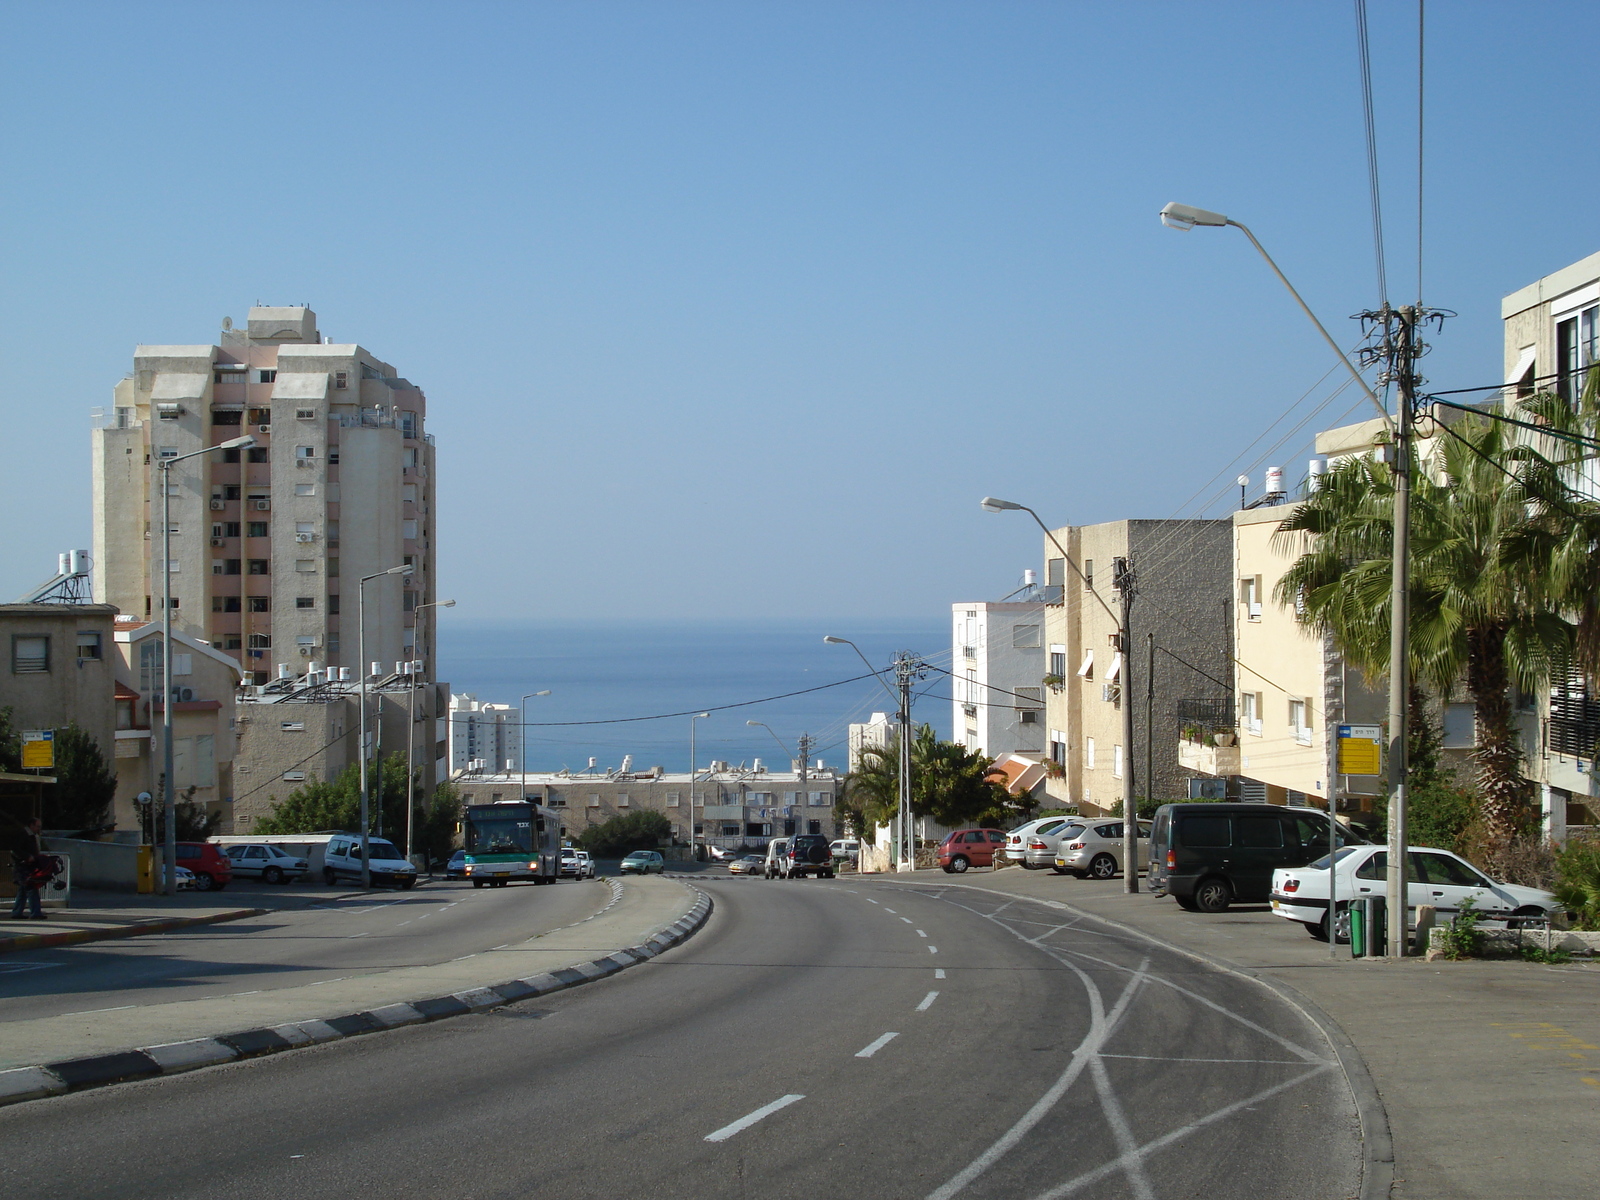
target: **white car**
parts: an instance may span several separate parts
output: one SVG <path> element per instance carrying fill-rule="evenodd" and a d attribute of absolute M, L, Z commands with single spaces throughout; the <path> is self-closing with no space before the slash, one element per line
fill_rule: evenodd
<path fill-rule="evenodd" d="M 237 877 L 256 877 L 270 884 L 286 883 L 304 877 L 310 869 L 306 859 L 289 854 L 276 845 L 268 843 L 255 844 L 232 844 L 221 848 L 232 864 L 233 874 Z"/>
<path fill-rule="evenodd" d="M 1080 878 L 1110 879 L 1123 871 L 1124 825 L 1120 817 L 1111 820 L 1091 823 L 1079 820 L 1060 831 L 1056 841 L 1053 868 L 1056 873 L 1075 875 Z M 1140 820 L 1137 843 L 1138 864 L 1142 868 L 1148 866 L 1151 822 Z"/>
<path fill-rule="evenodd" d="M 1003 852 L 1006 861 L 1030 867 L 1036 864 L 1028 862 L 1027 852 L 1030 839 L 1051 839 L 1067 825 L 1079 819 L 1074 817 L 1055 816 L 1032 820 L 1008 832 Z"/>
<path fill-rule="evenodd" d="M 195 874 L 187 868 L 178 865 L 175 869 L 175 890 L 195 890 Z"/>
<path fill-rule="evenodd" d="M 1454 916 L 1468 898 L 1487 919 L 1515 924 L 1518 917 L 1544 918 L 1562 908 L 1551 892 L 1493 881 L 1459 855 L 1441 849 L 1414 847 L 1410 849 L 1411 869 L 1408 873 L 1408 906 L 1432 905 L 1445 921 Z M 1306 866 L 1275 869 L 1270 898 L 1273 914 L 1304 924 L 1313 937 L 1326 941 L 1330 934 L 1328 907 L 1328 855 Z M 1340 848 L 1337 861 L 1336 897 L 1339 941 L 1349 940 L 1348 906 L 1352 900 L 1385 895 L 1388 851 L 1383 846 L 1361 845 Z"/>
<path fill-rule="evenodd" d="M 831 842 L 830 851 L 835 860 L 843 859 L 856 864 L 859 860 L 860 843 L 858 838 L 842 838 Z"/>

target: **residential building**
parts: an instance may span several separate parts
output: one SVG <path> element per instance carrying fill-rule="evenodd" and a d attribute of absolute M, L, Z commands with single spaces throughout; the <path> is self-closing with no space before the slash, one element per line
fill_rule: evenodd
<path fill-rule="evenodd" d="M 860 770 L 862 752 L 868 748 L 885 748 L 897 734 L 896 722 L 885 712 L 873 712 L 868 722 L 851 723 L 848 728 L 848 770 L 854 772 Z"/>
<path fill-rule="evenodd" d="M 0 652 L 7 656 L 0 670 L 0 708 L 11 708 L 11 724 L 19 731 L 59 730 L 74 722 L 96 741 L 109 766 L 113 758 L 116 721 L 113 639 L 114 608 L 105 604 L 28 603 L 0 605 Z M 45 820 L 49 825 L 49 789 L 43 796 Z"/>
<path fill-rule="evenodd" d="M 94 596 L 132 616 L 158 613 L 163 572 L 171 581 L 176 629 L 233 657 L 258 685 L 275 678 L 275 663 L 300 674 L 311 663 L 356 667 L 359 580 L 406 563 L 414 574 L 375 580 L 366 588 L 366 657 L 373 661 L 421 660 L 425 679 L 432 677 L 435 609 L 418 607 L 433 601 L 435 573 L 435 454 L 422 391 L 357 343 L 326 344 L 307 307 L 255 307 L 242 330 L 226 321 L 215 345 L 139 345 L 131 373 L 113 388 L 113 410 L 93 430 Z M 256 447 L 196 455 L 170 471 L 170 561 L 163 561 L 158 463 L 248 434 Z"/>
<path fill-rule="evenodd" d="M 1045 594 L 1033 584 L 1031 570 L 1023 590 L 1002 601 L 952 604 L 952 655 L 953 691 L 952 728 L 956 740 L 972 751 L 995 757 L 1012 752 L 1040 755 L 1044 750 L 1044 704 L 1042 680 L 1046 666 L 1043 634 Z"/>
<path fill-rule="evenodd" d="M 235 741 L 235 697 L 242 671 L 237 661 L 206 643 L 174 631 L 170 699 L 173 707 L 174 795 L 223 818 L 223 828 L 231 832 Z M 114 769 L 117 775 L 115 823 L 119 830 L 142 830 L 148 835 L 149 810 L 135 803 L 143 792 L 159 803 L 165 754 L 160 741 L 163 713 L 161 625 L 138 618 L 118 618 L 113 632 L 116 718 Z"/>
<path fill-rule="evenodd" d="M 1045 540 L 1046 586 L 1061 588 L 1060 600 L 1045 607 L 1045 684 L 1046 756 L 1055 763 L 1045 789 L 1053 804 L 1077 806 L 1088 815 L 1104 814 L 1121 801 L 1125 772 L 1133 772 L 1134 795 L 1163 799 L 1187 797 L 1193 770 L 1181 766 L 1170 751 L 1181 708 L 1204 703 L 1225 705 L 1231 693 L 1231 523 L 1224 520 L 1123 520 L 1088 526 L 1065 526 Z M 1128 647 L 1119 642 L 1120 594 L 1116 585 L 1130 565 L 1136 582 Z M 1124 745 L 1122 704 L 1133 703 L 1134 734 L 1132 747 Z M 1152 635 L 1154 640 L 1153 713 L 1147 696 Z"/>
<path fill-rule="evenodd" d="M 449 703 L 448 748 L 449 769 L 452 775 L 470 770 L 476 762 L 480 770 L 497 771 L 517 771 L 523 766 L 522 753 L 523 741 L 519 706 L 479 702 L 474 694 L 451 695 Z"/>
<path fill-rule="evenodd" d="M 577 838 L 586 828 L 638 810 L 661 812 L 671 821 L 675 844 L 707 844 L 733 850 L 741 846 L 764 847 L 769 839 L 803 832 L 838 837 L 834 806 L 843 779 L 819 759 L 802 781 L 795 762 L 788 771 L 777 772 L 713 762 L 708 770 L 693 773 L 691 806 L 691 773 L 669 773 L 658 767 L 643 772 L 617 771 L 602 773 L 541 772 L 463 773 L 452 776 L 466 803 L 485 804 L 524 796 L 563 812 L 566 837 Z"/>

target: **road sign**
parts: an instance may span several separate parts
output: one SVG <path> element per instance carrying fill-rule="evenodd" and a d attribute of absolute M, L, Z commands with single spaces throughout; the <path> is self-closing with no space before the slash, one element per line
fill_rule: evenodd
<path fill-rule="evenodd" d="M 1345 775 L 1381 775 L 1381 750 L 1382 730 L 1380 725 L 1339 725 L 1338 730 L 1338 772 Z"/>
<path fill-rule="evenodd" d="M 53 769 L 55 765 L 54 759 L 53 730 L 32 730 L 23 732 L 23 739 L 21 765 L 23 769 Z"/>

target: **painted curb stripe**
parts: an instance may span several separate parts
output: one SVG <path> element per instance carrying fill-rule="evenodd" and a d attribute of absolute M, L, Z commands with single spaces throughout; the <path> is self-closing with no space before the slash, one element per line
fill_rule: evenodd
<path fill-rule="evenodd" d="M 176 931 L 180 929 L 238 920 L 267 914 L 275 910 L 258 908 L 235 910 L 193 918 L 158 919 L 133 925 L 100 930 L 78 930 L 56 934 L 32 934 L 0 939 L 0 954 L 5 953 Z"/>
<path fill-rule="evenodd" d="M 147 1054 L 136 1050 L 47 1064 L 46 1068 L 60 1078 L 69 1091 L 161 1074 L 161 1066 Z"/>

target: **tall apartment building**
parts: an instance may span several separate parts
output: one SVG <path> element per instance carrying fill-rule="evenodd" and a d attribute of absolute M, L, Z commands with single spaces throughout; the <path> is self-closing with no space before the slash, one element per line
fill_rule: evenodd
<path fill-rule="evenodd" d="M 520 724 L 520 709 L 516 706 L 479 702 L 473 693 L 450 696 L 448 741 L 450 771 L 452 775 L 469 770 L 474 762 L 481 762 L 483 771 L 491 773 L 520 771 L 522 764 L 522 730 Z"/>
<path fill-rule="evenodd" d="M 1029 584 L 1022 600 L 952 604 L 952 670 L 955 675 L 952 722 L 955 737 L 968 749 L 995 758 L 1007 753 L 1042 754 L 1045 750 L 1043 680 L 1046 668 L 1043 634 L 1045 593 Z"/>
<path fill-rule="evenodd" d="M 132 373 L 114 387 L 114 411 L 93 431 L 94 597 L 133 616 L 159 615 L 162 571 L 170 575 L 177 628 L 235 658 L 255 684 L 267 683 L 284 663 L 296 675 L 314 664 L 357 666 L 357 591 L 359 579 L 405 563 L 415 568 L 411 577 L 376 580 L 366 588 L 366 656 L 369 661 L 423 660 L 424 678 L 433 679 L 434 609 L 415 610 L 435 597 L 435 450 L 426 428 L 424 392 L 357 343 L 325 343 L 307 307 L 254 307 L 243 330 L 226 320 L 216 345 L 140 345 L 135 352 Z M 163 564 L 157 462 L 246 434 L 256 438 L 256 447 L 195 456 L 170 471 L 171 559 Z"/>

